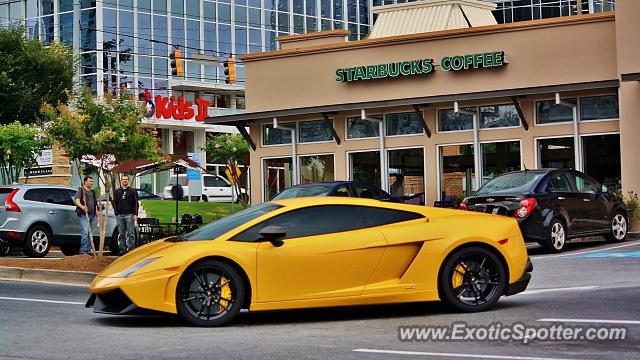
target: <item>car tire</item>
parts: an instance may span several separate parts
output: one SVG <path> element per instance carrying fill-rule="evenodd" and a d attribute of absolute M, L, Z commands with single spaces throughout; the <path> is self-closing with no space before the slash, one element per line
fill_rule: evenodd
<path fill-rule="evenodd" d="M 538 243 L 548 252 L 551 253 L 559 253 L 563 251 L 566 245 L 568 234 L 567 229 L 563 221 L 557 218 L 552 220 L 549 226 L 546 238 Z"/>
<path fill-rule="evenodd" d="M 9 255 L 11 251 L 11 246 L 8 244 L 10 243 L 0 242 L 0 257 L 4 257 Z"/>
<path fill-rule="evenodd" d="M 503 264 L 495 254 L 486 248 L 473 246 L 456 250 L 445 262 L 440 272 L 438 286 L 440 298 L 446 304 L 456 310 L 464 312 L 477 312 L 487 310 L 493 306 L 504 293 L 507 280 L 506 271 Z"/>
<path fill-rule="evenodd" d="M 204 202 L 208 202 L 208 197 L 206 195 L 202 195 L 202 201 Z"/>
<path fill-rule="evenodd" d="M 50 249 L 52 236 L 49 230 L 45 227 L 41 225 L 35 225 L 27 231 L 25 239 L 23 248 L 23 252 L 26 256 L 31 257 L 39 258 L 43 257 L 47 255 Z"/>
<path fill-rule="evenodd" d="M 60 249 L 64 256 L 71 256 L 78 255 L 79 253 L 79 248 L 78 246 L 68 245 L 63 245 L 65 246 L 60 246 Z"/>
<path fill-rule="evenodd" d="M 109 249 L 112 254 L 116 256 L 120 255 L 120 251 L 118 239 L 119 235 L 119 232 L 117 226 L 113 234 L 109 245 Z"/>
<path fill-rule="evenodd" d="M 185 270 L 179 281 L 176 292 L 176 301 L 178 314 L 185 320 L 193 325 L 211 327 L 223 325 L 235 317 L 241 308 L 245 290 L 241 276 L 233 267 L 224 262 L 216 260 L 204 260 L 196 263 Z"/>
<path fill-rule="evenodd" d="M 613 243 L 622 242 L 626 239 L 628 231 L 628 221 L 625 215 L 621 211 L 617 211 L 611 220 L 609 228 L 609 233 L 606 234 L 605 237 L 607 241 Z"/>

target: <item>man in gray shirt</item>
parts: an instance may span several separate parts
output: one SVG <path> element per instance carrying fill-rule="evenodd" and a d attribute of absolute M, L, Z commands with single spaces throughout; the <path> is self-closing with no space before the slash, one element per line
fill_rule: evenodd
<path fill-rule="evenodd" d="M 94 190 L 92 190 L 93 180 L 90 176 L 84 176 L 83 186 L 79 188 L 75 196 L 76 212 L 80 219 L 79 219 L 81 227 L 81 239 L 80 254 L 92 254 L 92 249 L 91 244 L 89 241 L 89 225 L 93 230 L 96 226 L 97 220 L 96 216 L 100 211 L 100 207 L 95 194 Z M 89 221 L 86 220 L 88 215 Z"/>

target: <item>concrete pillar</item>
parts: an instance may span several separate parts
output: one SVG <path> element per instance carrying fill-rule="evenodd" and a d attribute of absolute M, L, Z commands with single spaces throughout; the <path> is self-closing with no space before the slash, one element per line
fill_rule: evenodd
<path fill-rule="evenodd" d="M 640 153 L 640 141 L 638 141 L 638 134 L 640 134 L 640 81 L 633 81 L 631 82 L 621 82 L 619 90 L 620 130 L 621 162 L 621 168 L 622 184 L 624 192 L 632 190 L 640 194 L 640 160 L 637 158 Z"/>

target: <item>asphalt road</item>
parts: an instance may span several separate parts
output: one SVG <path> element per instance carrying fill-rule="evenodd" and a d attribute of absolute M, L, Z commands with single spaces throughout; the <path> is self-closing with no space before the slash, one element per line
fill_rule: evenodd
<path fill-rule="evenodd" d="M 142 359 L 173 359 L 177 358 L 204 359 L 294 359 L 303 358 L 326 359 L 515 359 L 640 359 L 640 241 L 636 240 L 610 246 L 601 242 L 574 244 L 563 255 L 545 255 L 537 248 L 529 249 L 535 269 L 527 292 L 507 298 L 503 297 L 496 308 L 488 312 L 472 314 L 458 314 L 449 312 L 438 303 L 425 303 L 282 312 L 242 313 L 233 324 L 223 328 L 196 328 L 187 326 L 173 317 L 120 317 L 94 314 L 83 306 L 88 294 L 86 287 L 0 281 L 0 358 L 13 359 Z M 560 324 L 566 326 L 601 327 L 624 326 L 627 330 L 627 340 L 552 340 L 530 339 L 526 345 L 521 341 L 472 341 L 408 342 L 399 340 L 399 326 L 446 326 L 463 321 L 472 326 L 487 326 L 498 321 L 506 327 L 517 322 L 529 326 Z"/>

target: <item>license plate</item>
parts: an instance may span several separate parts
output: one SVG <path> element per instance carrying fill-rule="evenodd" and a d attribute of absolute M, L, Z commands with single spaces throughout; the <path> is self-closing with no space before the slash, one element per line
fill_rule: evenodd
<path fill-rule="evenodd" d="M 492 214 L 498 214 L 500 209 L 501 208 L 497 207 L 493 209 L 492 210 Z"/>

